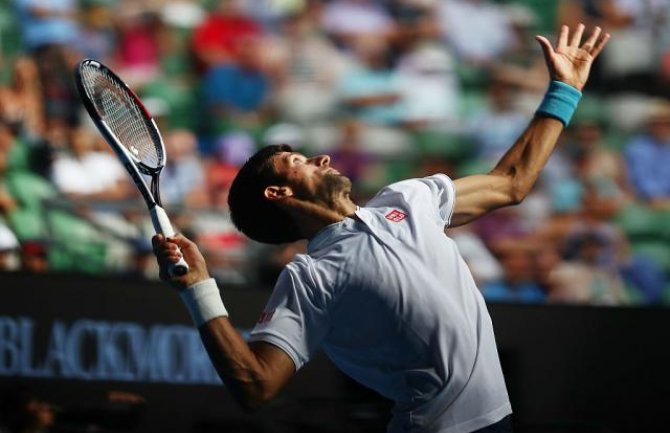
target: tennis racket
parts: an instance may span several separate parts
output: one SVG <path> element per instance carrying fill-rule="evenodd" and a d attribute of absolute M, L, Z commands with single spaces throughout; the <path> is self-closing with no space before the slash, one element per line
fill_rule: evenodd
<path fill-rule="evenodd" d="M 164 144 L 157 127 L 153 119 L 138 97 L 117 75 L 104 65 L 94 60 L 87 59 L 79 63 L 75 71 L 75 82 L 84 106 L 100 132 L 112 148 L 127 170 L 145 201 L 151 215 L 152 222 L 156 232 L 168 237 L 174 236 L 175 232 L 167 215 L 161 204 L 159 189 L 159 179 L 161 171 L 166 162 L 166 154 Z M 173 276 L 185 275 L 190 268 L 182 257 L 179 262 L 172 265 L 167 271 Z M 151 181 L 149 188 L 141 174 L 150 175 Z"/>

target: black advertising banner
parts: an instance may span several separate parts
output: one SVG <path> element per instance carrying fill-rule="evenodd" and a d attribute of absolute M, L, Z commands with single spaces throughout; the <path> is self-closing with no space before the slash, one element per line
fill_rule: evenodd
<path fill-rule="evenodd" d="M 391 407 L 390 403 L 346 378 L 321 354 L 299 371 L 279 397 L 258 413 L 246 414 L 233 401 L 218 378 L 177 294 L 165 285 L 138 280 L 10 273 L 0 275 L 0 404 L 15 393 L 26 390 L 53 405 L 62 431 L 203 432 L 330 432 L 367 433 L 384 432 Z M 664 347 L 670 339 L 670 311 L 662 308 L 613 308 L 566 306 L 536 306 L 489 304 L 514 413 L 515 432 L 616 432 L 665 431 L 663 415 L 670 400 L 670 351 Z M 224 288 L 223 297 L 234 324 L 245 335 L 261 316 L 269 291 L 252 288 Z"/>

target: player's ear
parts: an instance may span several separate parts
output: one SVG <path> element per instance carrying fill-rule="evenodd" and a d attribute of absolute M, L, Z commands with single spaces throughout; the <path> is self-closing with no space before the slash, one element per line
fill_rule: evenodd
<path fill-rule="evenodd" d="M 265 197 L 271 200 L 281 200 L 293 196 L 293 192 L 291 188 L 286 186 L 269 186 L 265 188 L 264 193 Z"/>

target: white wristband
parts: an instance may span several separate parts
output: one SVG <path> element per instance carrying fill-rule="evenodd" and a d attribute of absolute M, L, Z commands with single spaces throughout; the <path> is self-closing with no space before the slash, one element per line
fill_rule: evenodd
<path fill-rule="evenodd" d="M 216 317 L 225 316 L 229 315 L 222 301 L 220 293 L 214 278 L 210 278 L 180 291 L 180 296 L 190 314 L 193 321 L 197 327 Z"/>

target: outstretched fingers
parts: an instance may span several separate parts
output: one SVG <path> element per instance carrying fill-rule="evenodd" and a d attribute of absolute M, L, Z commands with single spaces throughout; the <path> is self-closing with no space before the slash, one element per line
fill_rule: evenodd
<path fill-rule="evenodd" d="M 595 27 L 593 31 L 589 37 L 584 43 L 582 46 L 583 49 L 589 52 L 591 52 L 595 46 L 596 42 L 597 42 L 599 37 L 601 34 L 602 30 L 599 26 Z"/>
<path fill-rule="evenodd" d="M 597 42 L 593 48 L 590 52 L 593 57 L 597 57 L 604 47 L 610 38 L 610 34 L 608 33 L 604 33 L 598 40 Z"/>
<path fill-rule="evenodd" d="M 570 46 L 575 47 L 579 47 L 583 33 L 585 29 L 585 25 L 582 23 L 580 23 L 575 30 L 573 34 L 571 39 Z"/>
<path fill-rule="evenodd" d="M 557 48 L 559 49 L 564 48 L 568 46 L 568 37 L 569 29 L 567 25 L 562 25 L 560 30 L 558 39 L 557 44 Z"/>

